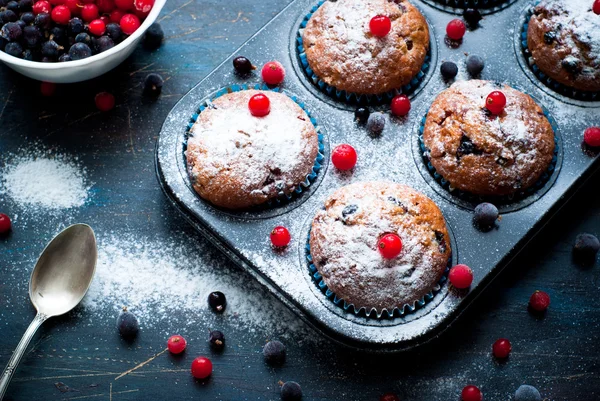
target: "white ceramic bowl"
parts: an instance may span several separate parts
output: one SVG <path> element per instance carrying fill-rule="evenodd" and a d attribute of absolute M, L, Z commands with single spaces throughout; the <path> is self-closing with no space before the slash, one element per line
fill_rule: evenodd
<path fill-rule="evenodd" d="M 46 63 L 29 61 L 14 57 L 0 51 L 0 60 L 14 70 L 26 76 L 37 80 L 58 83 L 71 83 L 85 81 L 99 76 L 109 71 L 117 66 L 130 56 L 142 38 L 144 33 L 157 18 L 167 0 L 156 0 L 150 13 L 140 27 L 130 36 L 125 40 L 114 47 L 106 51 L 82 60 L 63 62 Z"/>

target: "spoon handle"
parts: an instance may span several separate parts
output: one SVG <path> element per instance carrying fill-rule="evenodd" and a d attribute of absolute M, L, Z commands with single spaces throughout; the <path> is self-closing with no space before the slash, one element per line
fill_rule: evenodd
<path fill-rule="evenodd" d="M 11 379 L 27 348 L 31 340 L 38 329 L 48 318 L 48 316 L 42 313 L 38 313 L 27 329 L 12 356 L 0 379 L 0 401 L 3 399 Z"/>

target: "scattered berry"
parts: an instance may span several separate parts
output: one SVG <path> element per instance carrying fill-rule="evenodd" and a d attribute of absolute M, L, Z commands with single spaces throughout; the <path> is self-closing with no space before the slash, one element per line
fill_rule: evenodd
<path fill-rule="evenodd" d="M 336 147 L 333 151 L 331 157 L 333 165 L 339 170 L 345 171 L 353 169 L 355 167 L 357 160 L 357 154 L 354 148 L 347 144 L 341 144 Z"/>
<path fill-rule="evenodd" d="M 102 93 L 98 93 L 95 97 L 95 103 L 97 108 L 101 111 L 105 112 L 109 111 L 113 109 L 115 105 L 115 97 L 111 94 L 107 92 L 100 92 Z"/>
<path fill-rule="evenodd" d="M 391 30 L 391 22 L 390 18 L 386 16 L 379 15 L 372 18 L 369 25 L 371 33 L 375 36 L 381 37 L 385 37 Z"/>
<path fill-rule="evenodd" d="M 400 401 L 400 399 L 396 394 L 392 393 L 385 393 L 387 394 L 383 394 L 380 398 L 379 401 Z"/>
<path fill-rule="evenodd" d="M 237 73 L 244 75 L 250 73 L 251 71 L 256 69 L 256 68 L 251 62 L 249 59 L 243 56 L 237 56 L 233 61 L 233 66 Z"/>
<path fill-rule="evenodd" d="M 440 71 L 444 79 L 449 80 L 455 78 L 458 73 L 458 67 L 454 62 L 446 61 L 447 62 L 443 62 L 440 68 Z"/>
<path fill-rule="evenodd" d="M 466 22 L 471 29 L 473 29 L 477 27 L 482 18 L 482 16 L 478 9 L 468 8 L 463 12 L 463 17 Z"/>
<path fill-rule="evenodd" d="M 191 367 L 191 371 L 194 378 L 202 380 L 208 378 L 212 373 L 212 363 L 209 358 L 203 357 L 197 357 L 192 363 Z"/>
<path fill-rule="evenodd" d="M 467 266 L 463 264 L 459 264 L 453 267 L 452 267 L 449 273 L 449 279 L 451 283 L 455 288 L 460 289 L 466 289 L 470 287 L 472 283 L 473 279 L 473 273 L 471 269 Z"/>
<path fill-rule="evenodd" d="M 90 22 L 99 18 L 100 16 L 99 10 L 97 5 L 92 3 L 93 4 L 86 4 L 82 7 L 81 12 L 81 16 L 83 20 L 84 21 L 89 23 Z"/>
<path fill-rule="evenodd" d="M 168 350 L 173 354 L 179 354 L 183 352 L 186 348 L 187 343 L 186 340 L 182 336 L 178 335 L 173 335 L 168 339 L 167 346 Z"/>
<path fill-rule="evenodd" d="M 573 250 L 573 256 L 576 262 L 585 265 L 589 265 L 594 264 L 599 250 L 600 250 L 600 242 L 597 237 L 591 234 L 586 233 L 582 233 L 577 236 Z"/>
<path fill-rule="evenodd" d="M 402 117 L 407 115 L 411 109 L 411 102 L 407 95 L 398 95 L 393 98 L 391 104 L 391 111 L 393 115 L 397 116 Z"/>
<path fill-rule="evenodd" d="M 476 386 L 472 385 L 467 385 L 469 386 L 464 387 L 461 393 L 461 397 L 462 401 L 481 401 L 483 400 L 483 396 L 480 390 Z"/>
<path fill-rule="evenodd" d="M 145 80 L 143 94 L 149 97 L 158 97 L 161 93 L 164 82 L 163 78 L 158 74 L 152 73 L 147 76 Z"/>
<path fill-rule="evenodd" d="M 380 135 L 383 131 L 385 127 L 385 117 L 383 113 L 379 112 L 375 112 L 370 115 L 367 121 L 366 127 L 369 132 L 373 135 Z"/>
<path fill-rule="evenodd" d="M 216 312 L 222 313 L 225 310 L 227 303 L 225 295 L 222 292 L 218 291 L 214 291 L 216 292 L 211 292 L 208 297 L 208 303 L 211 308 Z"/>
<path fill-rule="evenodd" d="M 5 235 L 9 233 L 7 232 L 10 232 L 12 225 L 10 218 L 5 214 L 0 213 L 0 235 Z"/>
<path fill-rule="evenodd" d="M 600 15 L 600 0 L 595 0 L 593 4 L 593 11 L 595 14 Z"/>
<path fill-rule="evenodd" d="M 70 21 L 71 17 L 71 13 L 70 9 L 66 6 L 62 5 L 60 5 L 53 8 L 51 14 L 52 20 L 58 24 L 65 25 Z"/>
<path fill-rule="evenodd" d="M 454 19 L 447 24 L 446 31 L 448 37 L 453 40 L 458 41 L 462 39 L 466 31 L 466 27 L 464 22 L 459 19 Z"/>
<path fill-rule="evenodd" d="M 585 144 L 591 147 L 596 148 L 600 147 L 600 127 L 588 127 L 584 132 L 584 140 Z"/>
<path fill-rule="evenodd" d="M 537 312 L 542 312 L 546 311 L 550 304 L 550 297 L 547 293 L 542 291 L 536 290 L 531 296 L 529 301 L 529 305 L 531 309 Z"/>
<path fill-rule="evenodd" d="M 95 19 L 89 23 L 88 28 L 89 32 L 93 35 L 98 36 L 103 36 L 106 30 L 106 25 L 104 21 L 100 19 Z"/>
<path fill-rule="evenodd" d="M 482 203 L 477 205 L 474 211 L 473 222 L 476 228 L 484 232 L 489 231 L 494 228 L 499 217 L 499 212 L 496 206 L 490 203 Z"/>
<path fill-rule="evenodd" d="M 378 249 L 382 256 L 386 259 L 393 259 L 397 257 L 401 253 L 402 249 L 402 242 L 399 236 L 392 233 L 388 233 L 381 237 L 378 242 Z"/>
<path fill-rule="evenodd" d="M 515 393 L 514 401 L 542 401 L 542 397 L 538 390 L 534 387 L 530 385 L 521 385 Z"/>
<path fill-rule="evenodd" d="M 301 401 L 302 397 L 302 393 L 301 386 L 297 383 L 292 381 L 288 381 L 283 384 L 281 388 L 281 397 L 282 401 Z"/>
<path fill-rule="evenodd" d="M 132 313 L 128 311 L 125 306 L 117 319 L 117 327 L 122 338 L 128 340 L 132 340 L 137 336 L 139 329 L 139 324 L 136 316 Z"/>
<path fill-rule="evenodd" d="M 272 230 L 270 234 L 270 238 L 271 242 L 274 247 L 285 247 L 289 244 L 291 240 L 291 236 L 287 228 L 281 226 L 277 226 Z"/>
<path fill-rule="evenodd" d="M 41 82 L 40 89 L 41 94 L 44 96 L 49 97 L 53 95 L 55 93 L 56 89 L 56 85 L 55 83 L 47 82 Z"/>
<path fill-rule="evenodd" d="M 487 96 L 486 101 L 486 107 L 493 115 L 498 115 L 502 113 L 506 104 L 506 97 L 502 92 L 498 91 L 493 91 Z"/>
<path fill-rule="evenodd" d="M 281 63 L 274 61 L 266 63 L 262 69 L 262 79 L 269 85 L 277 85 L 284 81 L 285 75 L 285 70 Z"/>
<path fill-rule="evenodd" d="M 469 74 L 473 77 L 478 77 L 481 73 L 483 71 L 484 67 L 485 64 L 483 59 L 479 56 L 475 55 L 471 55 L 467 58 L 466 63 L 466 67 Z"/>
<path fill-rule="evenodd" d="M 223 333 L 221 331 L 215 330 L 216 331 L 211 331 L 209 335 L 209 341 L 213 349 L 221 351 L 225 346 L 225 337 Z"/>
<path fill-rule="evenodd" d="M 272 365 L 281 365 L 285 362 L 286 356 L 286 349 L 284 345 L 280 341 L 274 340 L 267 342 L 263 349 L 263 355 L 266 363 Z"/>
<path fill-rule="evenodd" d="M 158 49 L 161 45 L 164 38 L 164 33 L 159 23 L 153 23 L 147 30 L 144 35 L 143 41 L 143 45 L 146 49 L 151 50 Z"/>
<path fill-rule="evenodd" d="M 270 100 L 265 94 L 260 93 L 251 97 L 248 104 L 249 109 L 251 114 L 256 117 L 264 117 L 270 113 Z"/>
<path fill-rule="evenodd" d="M 359 124 L 366 124 L 370 115 L 370 110 L 366 107 L 360 107 L 355 110 L 355 121 Z"/>
<path fill-rule="evenodd" d="M 509 355 L 512 349 L 512 346 L 509 340 L 505 339 L 498 339 L 493 345 L 492 349 L 494 357 L 498 358 L 499 359 L 506 359 Z"/>
<path fill-rule="evenodd" d="M 140 26 L 141 24 L 140 20 L 136 15 L 132 14 L 126 14 L 121 18 L 120 25 L 122 30 L 125 34 L 130 35 L 134 33 Z"/>

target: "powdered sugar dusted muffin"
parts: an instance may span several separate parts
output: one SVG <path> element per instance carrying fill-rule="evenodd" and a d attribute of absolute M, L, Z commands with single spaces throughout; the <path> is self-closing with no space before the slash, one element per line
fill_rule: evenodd
<path fill-rule="evenodd" d="M 480 80 L 471 80 L 456 83 L 439 95 L 432 104 L 426 119 L 423 135 L 423 143 L 428 150 L 426 155 L 437 172 L 450 183 L 451 187 L 482 196 L 503 196 L 517 193 L 531 187 L 548 168 L 552 160 L 555 146 L 553 129 L 543 111 L 531 97 L 506 85 Z M 492 115 L 486 108 L 486 98 L 492 91 L 500 91 L 506 96 L 506 105 L 500 115 Z"/>
<path fill-rule="evenodd" d="M 379 312 L 393 310 L 421 299 L 437 284 L 444 272 L 451 254 L 450 242 L 444 218 L 438 207 L 429 198 L 405 185 L 383 182 L 360 182 L 338 189 L 326 200 L 324 209 L 318 212 L 313 222 L 310 237 L 310 252 L 315 266 L 328 286 L 338 297 L 355 306 L 356 311 L 364 307 L 368 313 L 374 309 Z M 397 257 L 390 259 L 384 258 L 378 247 L 381 238 L 389 233 L 398 235 L 402 243 L 402 249 Z"/>
<path fill-rule="evenodd" d="M 594 0 L 543 0 L 535 7 L 528 26 L 527 40 L 529 49 L 536 64 L 540 70 L 555 80 L 570 87 L 583 91 L 600 91 L 600 16 L 594 13 L 592 9 Z"/>
<path fill-rule="evenodd" d="M 309 65 L 316 75 L 328 85 L 351 93 L 368 95 L 381 94 L 408 84 L 419 72 L 425 60 L 429 47 L 429 30 L 425 19 L 419 11 L 406 0 L 340 0 L 325 2 L 311 17 L 302 35 L 303 43 Z M 388 17 L 391 21 L 391 31 L 383 37 L 374 36 L 370 30 L 370 22 L 372 18 L 379 15 Z"/>
<path fill-rule="evenodd" d="M 226 94 L 216 99 L 201 113 L 190 131 L 186 154 L 189 173 L 195 190 L 203 198 L 218 206 L 231 209 L 242 209 L 262 204 L 283 194 L 291 194 L 306 178 L 312 171 L 318 152 L 318 135 L 308 116 L 301 107 L 284 94 L 268 91 L 245 90 Z M 259 93 L 266 95 L 270 101 L 270 113 L 262 118 L 251 115 L 248 104 L 251 97 Z"/>

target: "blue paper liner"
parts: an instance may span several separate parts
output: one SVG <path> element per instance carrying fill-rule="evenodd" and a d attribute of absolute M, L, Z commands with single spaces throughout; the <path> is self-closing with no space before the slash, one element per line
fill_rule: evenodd
<path fill-rule="evenodd" d="M 391 312 L 386 309 L 379 311 L 373 308 L 369 311 L 365 307 L 357 308 L 352 304 L 337 296 L 327 285 L 314 264 L 310 250 L 310 231 L 309 231 L 305 248 L 306 252 L 306 258 L 308 266 L 308 270 L 312 280 L 315 284 L 333 304 L 341 308 L 346 312 L 365 318 L 380 319 L 385 319 L 389 320 L 404 317 L 422 308 L 427 304 L 434 299 L 435 295 L 440 292 L 443 286 L 448 280 L 448 276 L 452 263 L 452 254 L 449 256 L 448 263 L 441 278 L 430 291 L 421 298 L 411 303 L 394 308 Z"/>
<path fill-rule="evenodd" d="M 284 94 L 291 99 L 302 108 L 309 118 L 317 133 L 318 139 L 318 153 L 313 166 L 312 172 L 307 175 L 304 181 L 299 184 L 291 193 L 280 192 L 278 197 L 269 200 L 263 204 L 252 207 L 248 209 L 243 209 L 246 211 L 258 211 L 284 205 L 297 198 L 316 180 L 318 174 L 322 168 L 325 159 L 324 152 L 324 136 L 316 120 L 306 108 L 304 103 L 299 100 L 295 95 L 288 94 L 280 88 L 270 88 L 265 84 L 257 84 L 253 86 L 245 84 L 241 85 L 235 84 L 220 90 L 208 99 L 202 102 L 195 113 L 189 119 L 185 134 L 185 139 L 183 151 L 187 151 L 187 141 L 190 135 L 190 132 L 202 111 L 209 107 L 211 102 L 220 97 L 229 93 L 252 89 L 264 91 L 270 91 Z M 191 176 L 188 172 L 188 177 L 192 180 Z M 187 157 L 183 158 L 187 161 Z"/>
<path fill-rule="evenodd" d="M 551 78 L 543 72 L 540 69 L 536 64 L 528 47 L 528 30 L 529 22 L 533 14 L 534 7 L 539 4 L 541 0 L 536 0 L 526 9 L 520 34 L 520 46 L 527 65 L 532 72 L 540 82 L 550 89 L 561 95 L 577 100 L 586 101 L 600 101 L 600 91 L 582 91 L 563 84 Z"/>
<path fill-rule="evenodd" d="M 376 105 L 391 101 L 396 96 L 400 94 L 410 95 L 420 86 L 430 68 L 431 58 L 431 46 L 430 46 L 420 71 L 411 80 L 408 84 L 396 89 L 377 95 L 369 95 L 357 94 L 338 89 L 329 85 L 319 78 L 310 67 L 303 45 L 302 33 L 311 17 L 327 0 L 320 0 L 318 4 L 312 7 L 309 13 L 307 13 L 301 23 L 296 38 L 296 45 L 297 55 L 303 70 L 310 81 L 320 90 L 327 95 L 339 100 L 354 104 Z"/>
<path fill-rule="evenodd" d="M 555 145 L 553 157 L 548 168 L 532 186 L 514 194 L 503 196 L 483 196 L 474 194 L 458 189 L 451 187 L 449 182 L 438 173 L 428 157 L 429 150 L 424 143 L 423 135 L 427 114 L 421 119 L 418 130 L 419 147 L 422 159 L 427 169 L 433 178 L 438 184 L 452 195 L 467 202 L 472 203 L 490 202 L 498 206 L 502 206 L 520 201 L 534 194 L 541 189 L 545 187 L 552 177 L 557 167 L 559 151 L 559 142 L 556 133 L 558 130 L 558 126 L 555 120 L 544 107 L 540 106 L 551 125 L 554 133 L 554 141 Z"/>

